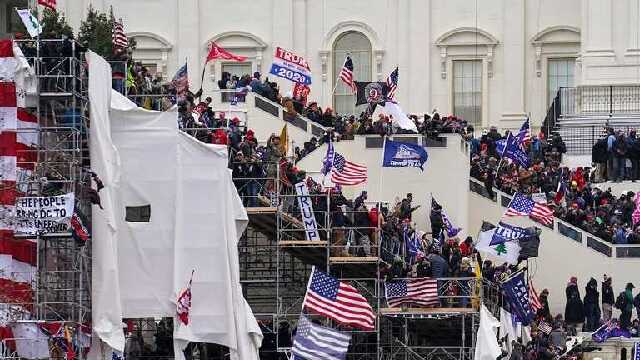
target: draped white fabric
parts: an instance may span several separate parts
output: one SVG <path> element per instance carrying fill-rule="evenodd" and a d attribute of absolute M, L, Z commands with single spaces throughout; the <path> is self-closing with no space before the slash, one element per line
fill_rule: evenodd
<path fill-rule="evenodd" d="M 239 278 L 237 242 L 248 221 L 246 212 L 234 186 L 227 165 L 227 150 L 225 146 L 204 144 L 177 129 L 177 108 L 162 113 L 140 109 L 119 94 L 112 94 L 109 113 L 95 116 L 93 111 L 104 111 L 104 107 L 94 109 L 92 96 L 92 140 L 112 145 L 110 153 L 91 152 L 92 163 L 109 162 L 112 172 L 120 174 L 115 186 L 106 182 L 100 196 L 111 195 L 112 205 L 101 211 L 94 206 L 94 253 L 93 282 L 94 325 L 105 319 L 120 319 L 124 317 L 150 317 L 175 316 L 178 293 L 185 288 L 193 270 L 192 299 L 188 326 L 174 319 L 174 339 L 177 360 L 183 356 L 180 350 L 190 341 L 215 343 L 230 347 L 233 356 L 243 359 L 256 359 L 262 336 L 255 319 L 242 294 Z M 113 349 L 123 351 L 124 344 L 113 340 L 122 332 L 113 325 L 110 333 L 103 328 L 94 328 L 96 334 Z M 127 219 L 127 207 L 137 208 L 150 207 L 150 219 Z M 94 119 L 109 124 L 107 137 L 96 139 L 93 133 Z M 92 54 L 89 58 L 90 79 L 102 72 Z M 98 265 L 115 263 L 115 270 L 107 266 L 96 266 L 96 258 Z M 110 79 L 101 85 L 110 89 Z M 115 223 L 113 227 L 106 226 L 112 218 Z M 117 156 L 118 161 L 105 160 Z M 95 245 L 104 241 L 111 245 Z M 110 299 L 113 303 L 108 304 L 102 299 Z M 108 291 L 105 284 L 112 286 Z"/>

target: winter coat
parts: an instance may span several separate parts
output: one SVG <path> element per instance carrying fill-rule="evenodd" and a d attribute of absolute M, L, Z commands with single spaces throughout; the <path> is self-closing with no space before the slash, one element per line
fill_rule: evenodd
<path fill-rule="evenodd" d="M 585 289 L 586 293 L 584 299 L 584 308 L 585 316 L 589 317 L 590 316 L 599 318 L 601 314 L 599 303 L 599 294 L 597 290 L 597 284 L 596 280 L 592 278 L 588 283 Z"/>
<path fill-rule="evenodd" d="M 448 263 L 444 258 L 437 254 L 430 254 L 428 257 L 431 266 L 432 272 L 432 276 L 436 278 L 446 277 L 448 274 Z"/>
<path fill-rule="evenodd" d="M 607 140 L 608 139 L 604 138 L 599 140 L 593 145 L 592 150 L 592 162 L 597 163 L 606 163 L 608 158 L 607 149 Z"/>
<path fill-rule="evenodd" d="M 577 285 L 573 284 L 569 284 L 566 289 L 566 296 L 565 319 L 566 323 L 571 324 L 581 323 L 585 321 L 584 307 L 580 295 Z"/>

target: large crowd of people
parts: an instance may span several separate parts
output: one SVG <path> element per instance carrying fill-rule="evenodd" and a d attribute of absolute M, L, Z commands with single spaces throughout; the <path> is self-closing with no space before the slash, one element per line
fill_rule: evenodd
<path fill-rule="evenodd" d="M 602 190 L 592 184 L 600 180 L 598 170 L 587 167 L 572 169 L 561 165 L 562 154 L 567 150 L 559 134 L 546 140 L 542 134 L 533 136 L 527 150 L 532 164 L 528 169 L 506 161 L 502 161 L 496 150 L 496 142 L 506 137 L 493 128 L 478 138 L 467 134 L 471 145 L 471 177 L 483 182 L 488 193 L 493 197 L 493 187 L 506 193 L 543 194 L 548 205 L 554 209 L 555 216 L 579 228 L 614 244 L 640 244 L 640 228 L 633 225 L 632 216 L 635 207 L 633 191 L 617 196 L 613 195 L 610 189 Z"/>
<path fill-rule="evenodd" d="M 179 104 L 179 127 L 204 142 L 229 145 L 230 152 L 229 168 L 246 207 L 277 205 L 280 211 L 300 220 L 301 213 L 293 185 L 300 182 L 306 182 L 321 237 L 331 237 L 331 255 L 340 257 L 380 256 L 382 262 L 381 275 L 386 279 L 421 277 L 446 278 L 463 278 L 453 287 L 438 290 L 441 306 L 470 307 L 475 293 L 470 279 L 481 275 L 486 282 L 496 284 L 523 268 L 525 261 L 518 265 L 494 264 L 488 260 L 483 261 L 473 246 L 473 239 L 442 235 L 448 233 L 437 206 L 431 209 L 431 233 L 416 228 L 411 216 L 417 207 L 413 205 L 411 193 L 391 204 L 369 202 L 365 191 L 353 199 L 346 198 L 339 188 L 328 190 L 296 166 L 297 161 L 327 141 L 348 140 L 355 135 L 368 134 L 388 135 L 396 132 L 389 117 L 381 113 L 375 122 L 368 114 L 342 116 L 334 113 L 331 108 L 322 109 L 314 102 L 304 105 L 300 98 L 282 96 L 276 83 L 262 80 L 259 73 L 238 77 L 226 73 L 218 83 L 221 89 L 236 89 L 232 101 L 242 101 L 248 91 L 253 91 L 283 106 L 288 113 L 302 116 L 329 129 L 322 138 L 312 138 L 301 147 L 294 149 L 292 157 L 287 157 L 286 146 L 275 133 L 263 143 L 256 139 L 254 132 L 236 119 L 226 119 L 224 115 L 212 111 L 210 98 L 196 103 L 197 94 L 190 94 Z M 421 119 L 412 116 L 422 134 L 458 132 L 469 141 L 471 152 L 471 176 L 483 182 L 489 195 L 496 188 L 507 193 L 543 194 L 557 217 L 613 243 L 640 243 L 640 229 L 632 227 L 631 214 L 634 208 L 633 192 L 615 197 L 610 190 L 601 190 L 591 184 L 613 174 L 635 179 L 638 172 L 631 159 L 631 170 L 627 170 L 629 162 L 616 160 L 617 143 L 622 140 L 615 134 L 604 139 L 612 155 L 605 161 L 607 165 L 571 170 L 561 165 L 566 148 L 561 137 L 556 134 L 547 139 L 541 134 L 532 136 L 526 150 L 532 161 L 531 167 L 523 168 L 500 159 L 496 143 L 507 136 L 492 128 L 475 138 L 473 128 L 453 117 L 442 118 L 435 112 Z M 632 320 L 633 309 L 640 317 L 640 294 L 633 295 L 633 284 L 629 283 L 616 297 L 612 287 L 612 279 L 605 275 L 600 292 L 596 280 L 592 278 L 586 284 L 584 298 L 580 293 L 576 277 L 570 278 L 566 291 L 566 309 L 564 314 L 552 315 L 549 309 L 549 292 L 545 288 L 539 296 L 543 307 L 537 312 L 530 339 L 514 341 L 509 346 L 512 359 L 548 359 L 564 351 L 566 337 L 580 331 L 594 331 L 608 321 L 616 321 L 632 336 L 638 336 L 640 329 L 639 319 Z M 551 330 L 546 332 L 539 329 L 540 324 L 550 324 Z M 619 320 L 613 318 L 614 308 L 621 312 Z M 283 196 L 274 203 L 276 190 Z"/>

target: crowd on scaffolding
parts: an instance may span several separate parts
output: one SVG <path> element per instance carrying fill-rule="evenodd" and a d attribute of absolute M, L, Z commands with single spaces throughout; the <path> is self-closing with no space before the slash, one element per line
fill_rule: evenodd
<path fill-rule="evenodd" d="M 545 139 L 544 134 L 534 135 L 527 149 L 532 165 L 528 168 L 524 168 L 514 163 L 500 160 L 500 155 L 496 149 L 496 143 L 507 135 L 500 134 L 495 127 L 478 137 L 468 134 L 471 151 L 471 177 L 483 182 L 489 196 L 494 197 L 494 187 L 506 193 L 542 194 L 546 200 L 547 205 L 553 208 L 555 216 L 566 222 L 613 244 L 640 244 L 640 228 L 633 225 L 632 216 L 635 206 L 633 192 L 627 192 L 615 197 L 610 189 L 603 190 L 594 184 L 602 179 L 598 173 L 603 166 L 570 169 L 561 165 L 562 154 L 566 152 L 566 147 L 560 136 L 556 134 L 549 139 Z M 613 134 L 603 140 L 615 143 Z"/>

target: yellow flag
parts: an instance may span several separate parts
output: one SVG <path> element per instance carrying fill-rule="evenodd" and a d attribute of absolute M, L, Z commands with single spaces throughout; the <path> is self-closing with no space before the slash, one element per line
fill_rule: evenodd
<path fill-rule="evenodd" d="M 286 157 L 288 152 L 288 134 L 287 125 L 285 124 L 282 129 L 281 131 L 280 138 L 280 143 L 279 147 L 282 153 L 282 155 Z"/>
<path fill-rule="evenodd" d="M 482 274 L 480 266 L 480 263 L 479 263 L 476 258 L 475 265 L 476 285 L 474 291 L 473 289 L 474 293 L 472 299 L 472 304 L 473 308 L 479 309 L 481 300 L 480 296 L 482 288 Z"/>

